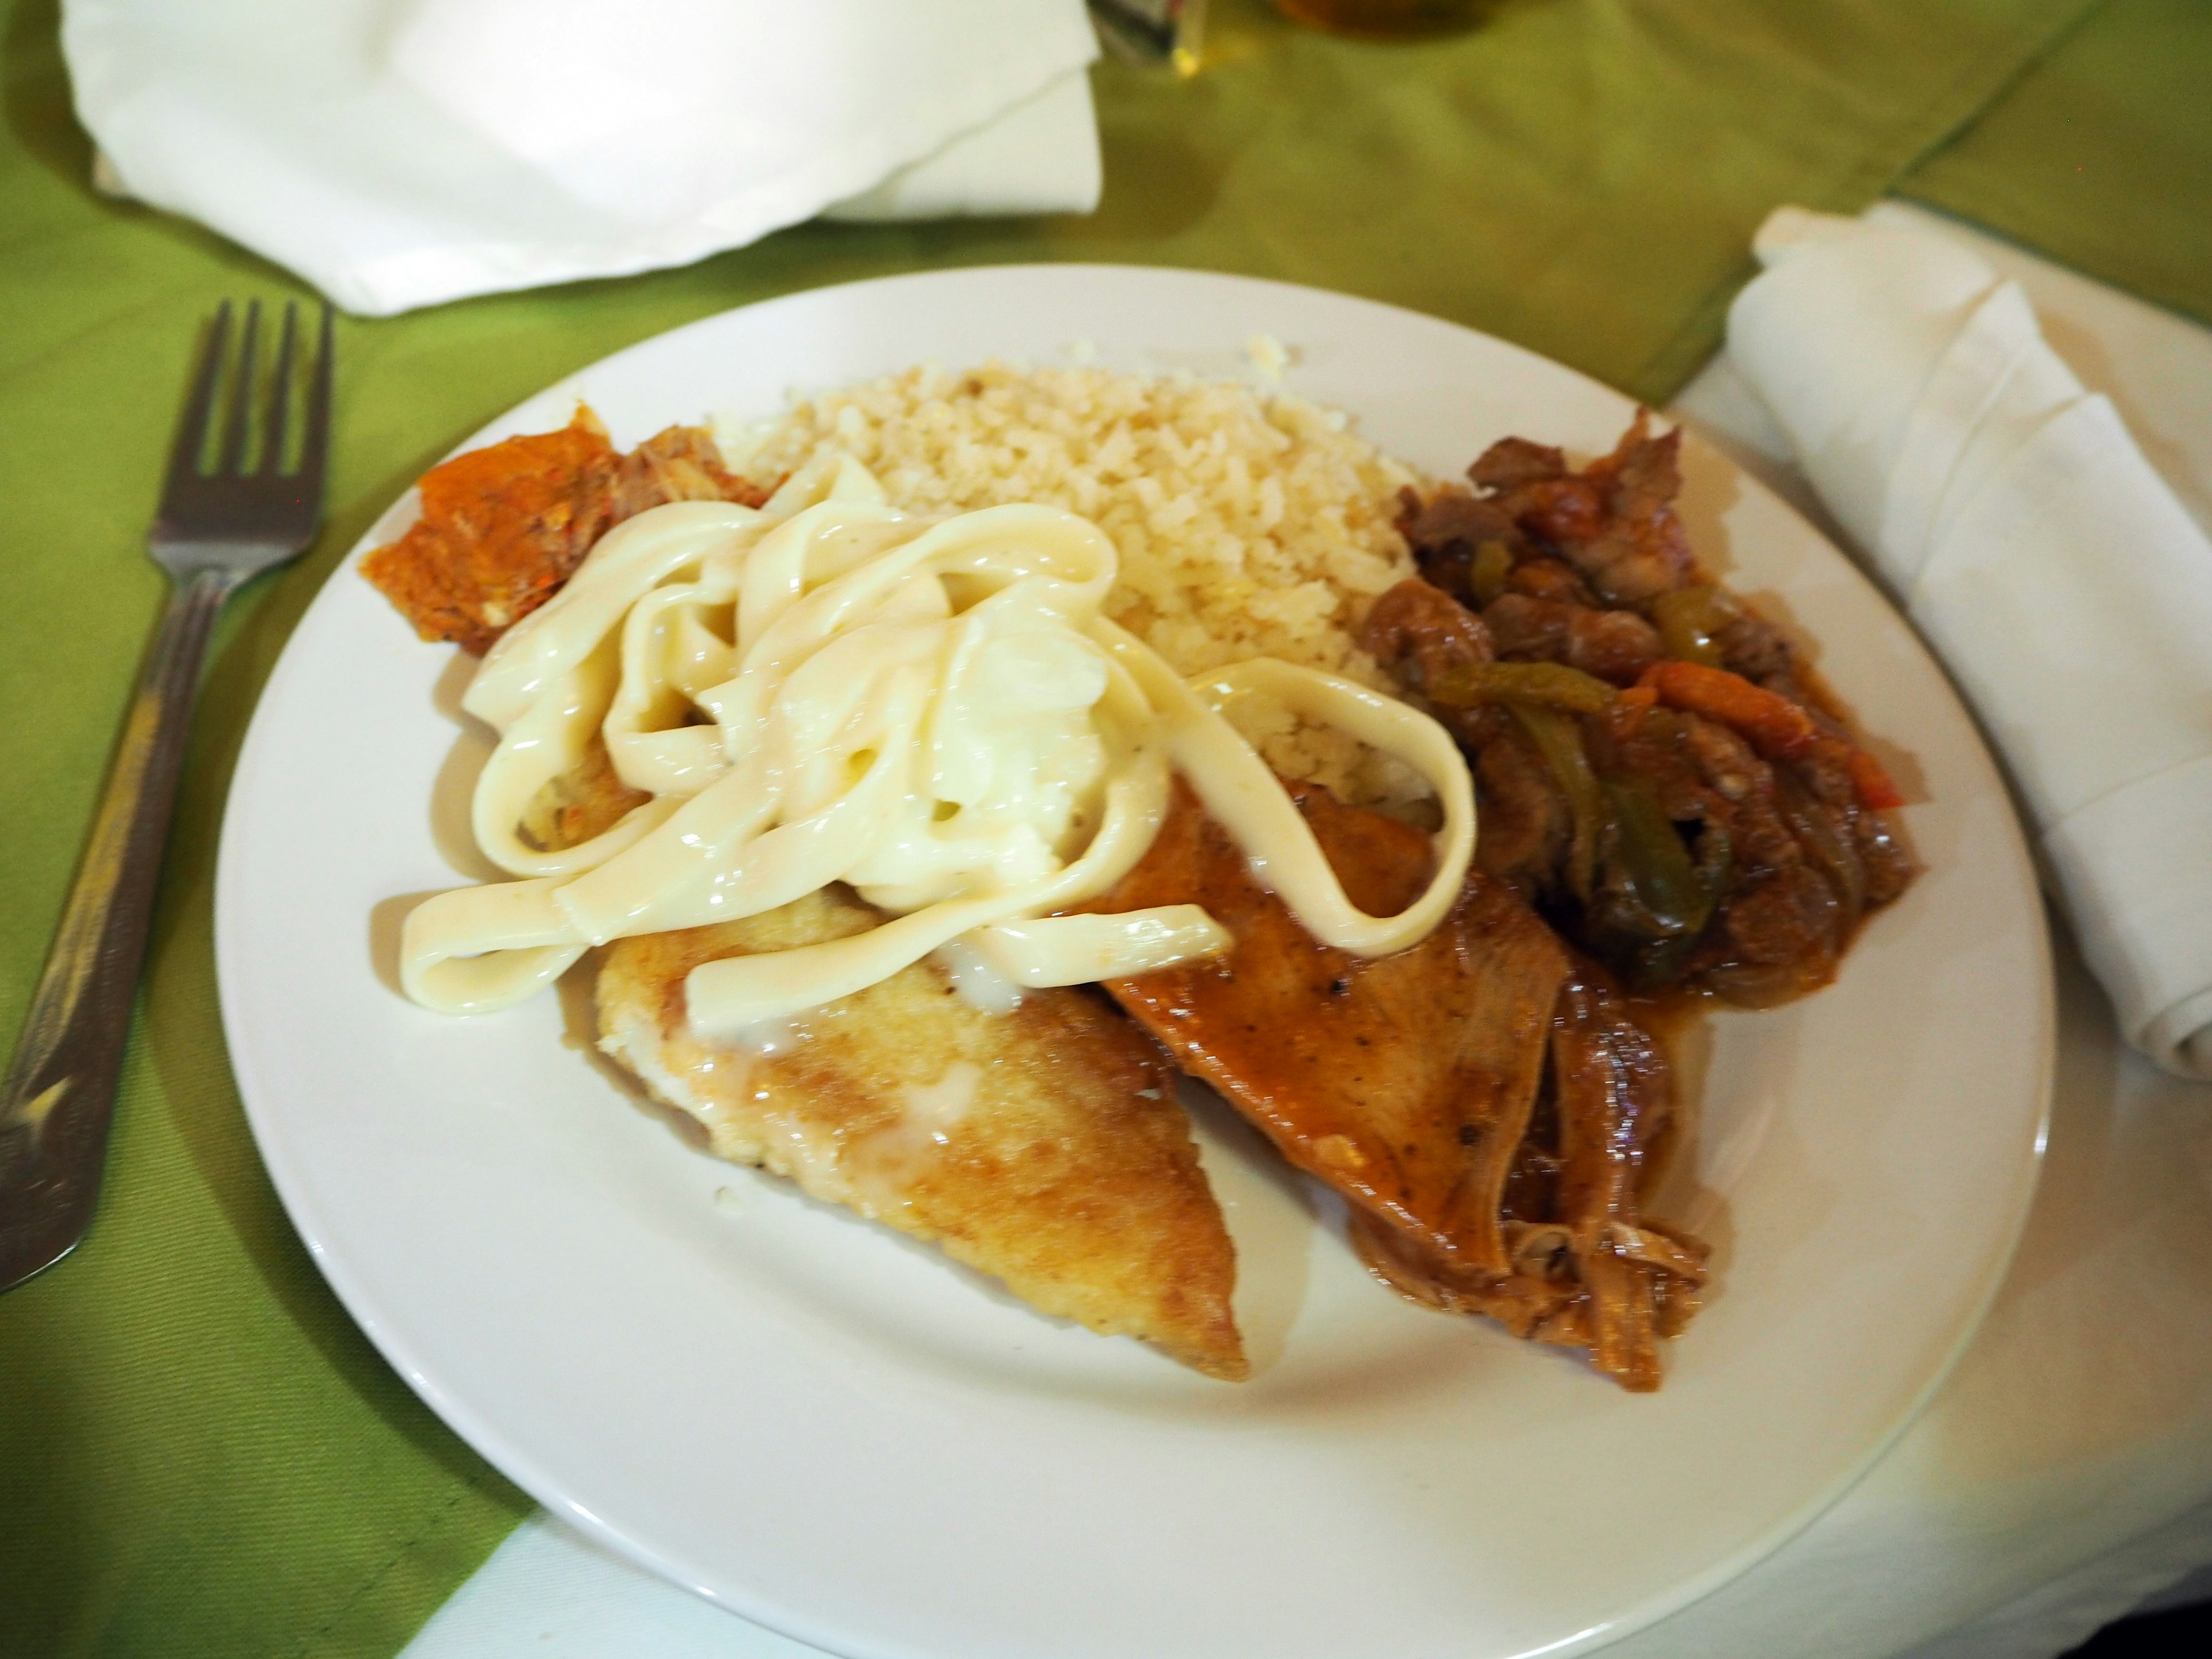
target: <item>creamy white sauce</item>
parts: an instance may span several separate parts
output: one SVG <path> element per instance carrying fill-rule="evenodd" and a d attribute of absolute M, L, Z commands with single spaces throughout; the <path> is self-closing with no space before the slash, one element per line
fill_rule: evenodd
<path fill-rule="evenodd" d="M 1023 987 L 994 968 L 976 947 L 957 938 L 939 947 L 932 957 L 945 972 L 958 996 L 970 1007 L 988 1015 L 999 1016 L 1014 1012 L 1023 1001 Z"/>
<path fill-rule="evenodd" d="M 981 1068 L 970 1060 L 955 1060 L 935 1084 L 907 1085 L 903 1124 L 917 1137 L 941 1146 L 949 1143 L 951 1133 L 972 1110 L 982 1077 Z"/>
<path fill-rule="evenodd" d="M 893 1213 L 912 1201 L 915 1182 L 942 1159 L 959 1127 L 975 1107 L 985 1073 L 975 1061 L 957 1060 L 934 1084 L 908 1084 L 900 1091 L 900 1113 L 893 1121 L 851 1143 L 836 1175 L 863 1211 L 878 1215 Z"/>
<path fill-rule="evenodd" d="M 1186 682 L 1102 611 L 1118 571 L 1113 544 L 1089 521 L 1055 508 L 1014 504 L 933 521 L 895 512 L 865 469 L 836 457 L 795 475 L 762 510 L 716 502 L 672 503 L 609 532 L 556 597 L 505 634 L 478 670 L 464 705 L 501 733 L 472 802 L 475 835 L 486 854 L 519 879 L 435 895 L 409 915 L 402 939 L 402 981 L 416 1001 L 445 1012 L 478 1013 L 511 1006 L 558 976 L 588 948 L 617 938 L 755 915 L 842 880 L 893 919 L 858 936 L 704 963 L 686 981 L 689 1015 L 698 1034 L 769 1054 L 791 1040 L 790 1018 L 869 986 L 935 951 L 975 1006 L 1010 1009 L 1019 990 L 1143 973 L 1226 949 L 1228 935 L 1190 903 L 1115 915 L 1048 915 L 1105 892 L 1145 855 L 1166 812 L 1170 770 L 1181 773 L 1307 929 L 1325 943 L 1369 957 L 1406 949 L 1430 933 L 1455 902 L 1475 842 L 1472 785 L 1455 744 L 1433 720 L 1395 700 L 1318 672 L 1261 659 Z M 1245 696 L 1263 696 L 1398 757 L 1428 779 L 1444 810 L 1436 873 L 1424 895 L 1399 916 L 1372 918 L 1352 906 L 1280 783 L 1222 714 Z M 518 829 L 539 789 L 579 764 L 596 733 L 623 781 L 650 799 L 589 842 L 550 852 L 530 846 Z"/>

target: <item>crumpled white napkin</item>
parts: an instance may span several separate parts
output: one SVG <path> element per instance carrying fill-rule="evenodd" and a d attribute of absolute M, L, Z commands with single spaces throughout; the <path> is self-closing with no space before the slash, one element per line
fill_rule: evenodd
<path fill-rule="evenodd" d="M 2024 295 L 1969 249 L 1931 234 L 1783 208 L 1768 219 L 1753 246 L 1767 270 L 1737 297 L 1728 320 L 1729 354 L 1786 433 L 1814 486 L 1889 583 L 1967 696 L 2009 765 L 2089 959 L 2112 999 L 2128 1040 L 2174 1074 L 2212 1081 L 2212 544 L 2142 454 L 2106 398 L 2088 393 L 2045 342 Z"/>
<path fill-rule="evenodd" d="M 474 294 L 682 264 L 831 210 L 857 219 L 1091 210 L 1101 188 L 1098 144 L 1084 69 L 1097 52 L 1082 0 L 65 0 L 62 33 L 80 118 L 100 145 L 105 185 L 204 222 L 301 275 L 350 311 L 380 315 Z"/>

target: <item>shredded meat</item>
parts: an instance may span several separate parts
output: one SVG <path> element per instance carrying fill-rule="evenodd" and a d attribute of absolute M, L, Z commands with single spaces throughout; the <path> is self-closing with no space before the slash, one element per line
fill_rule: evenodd
<path fill-rule="evenodd" d="M 725 500 L 749 506 L 761 505 L 768 492 L 727 471 L 714 439 L 704 428 L 671 426 L 621 459 L 614 483 L 610 514 L 611 525 L 672 501 Z"/>
<path fill-rule="evenodd" d="M 1098 907 L 1109 911 L 1172 902 L 1200 902 L 1236 941 L 1228 957 L 1109 983 L 1107 989 L 1188 1072 L 1213 1084 L 1294 1163 L 1351 1200 L 1355 1240 L 1376 1274 L 1425 1306 L 1493 1316 L 1521 1337 L 1590 1349 L 1597 1366 L 1632 1389 L 1658 1386 L 1656 1339 L 1686 1322 L 1704 1275 L 1704 1246 L 1684 1235 L 1652 1230 L 1638 1215 L 1638 1189 L 1648 1155 L 1672 1116 L 1670 1084 L 1662 1054 L 1594 967 L 1577 966 L 1505 884 L 1474 872 L 1442 927 L 1410 951 L 1371 961 L 1317 945 L 1276 896 L 1258 884 L 1237 846 L 1179 782 L 1169 819 L 1146 859 Z M 1288 786 L 1352 901 L 1373 915 L 1401 910 L 1428 881 L 1432 856 L 1426 836 L 1393 818 L 1341 805 L 1322 788 Z"/>
<path fill-rule="evenodd" d="M 1370 609 L 1358 635 L 1363 649 L 1398 674 L 1407 694 L 1417 700 L 1442 681 L 1494 659 L 1495 653 L 1483 619 L 1426 581 L 1411 578 L 1387 591 Z M 1502 729 L 1499 710 L 1481 706 L 1462 707 L 1448 703 L 1430 705 L 1430 712 L 1471 751 L 1496 738 Z"/>
<path fill-rule="evenodd" d="M 481 655 L 505 629 L 553 596 L 606 529 L 636 514 L 672 501 L 724 499 L 758 506 L 766 493 L 725 470 L 711 436 L 702 428 L 671 427 L 627 455 L 617 455 L 596 416 L 581 405 L 568 427 L 552 433 L 526 434 L 459 455 L 432 470 L 420 483 L 421 517 L 398 540 L 372 551 L 361 568 L 427 640 L 450 641 Z"/>
<path fill-rule="evenodd" d="M 1486 547 L 1501 547 L 1509 559 L 1526 551 L 1526 538 L 1504 508 L 1460 492 L 1443 492 L 1425 503 L 1410 489 L 1402 494 L 1400 527 L 1413 550 L 1425 579 L 1461 602 L 1478 608 L 1481 601 L 1472 585 L 1474 565 Z"/>
<path fill-rule="evenodd" d="M 1424 1306 L 1490 1316 L 1524 1340 L 1587 1348 L 1595 1366 L 1630 1391 L 1651 1392 L 1662 1383 L 1658 1340 L 1678 1334 L 1698 1310 L 1709 1249 L 1700 1240 L 1641 1215 L 1640 1188 L 1652 1154 L 1669 1132 L 1674 1111 L 1671 1073 L 1661 1048 L 1600 970 L 1579 962 L 1562 981 L 1550 1024 L 1550 1067 L 1545 1096 L 1532 1116 L 1501 1204 L 1499 1235 L 1505 1249 L 1502 1272 L 1480 1273 L 1367 1213 L 1353 1217 L 1352 1240 L 1376 1274 Z"/>
<path fill-rule="evenodd" d="M 1594 1362 L 1632 1391 L 1654 1390 L 1660 1382 L 1656 1340 L 1680 1314 L 1662 1301 L 1664 1278 L 1678 1279 L 1692 1291 L 1703 1279 L 1704 1247 L 1680 1234 L 1671 1239 L 1680 1255 L 1650 1243 L 1638 1220 L 1638 1184 L 1647 1152 L 1662 1132 L 1672 1109 L 1671 1081 L 1663 1054 L 1599 974 L 1584 970 L 1564 986 L 1553 1026 L 1559 1127 L 1557 1212 L 1584 1297 L 1582 1306 Z"/>

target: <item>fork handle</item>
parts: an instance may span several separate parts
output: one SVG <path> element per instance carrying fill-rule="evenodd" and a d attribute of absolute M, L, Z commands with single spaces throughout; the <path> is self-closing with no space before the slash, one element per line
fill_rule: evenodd
<path fill-rule="evenodd" d="M 112 1111 L 200 672 L 213 622 L 238 579 L 228 571 L 200 569 L 180 575 L 147 650 L 76 873 L 0 1093 L 0 1290 L 5 1290 L 67 1254 L 82 1239 L 96 1203 Z"/>

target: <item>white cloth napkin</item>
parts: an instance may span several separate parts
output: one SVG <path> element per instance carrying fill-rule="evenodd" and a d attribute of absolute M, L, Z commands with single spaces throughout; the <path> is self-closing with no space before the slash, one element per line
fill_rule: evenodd
<path fill-rule="evenodd" d="M 1935 234 L 1784 208 L 1768 219 L 1753 246 L 1766 270 L 1741 294 L 1729 316 L 1729 354 L 1784 430 L 1814 484 L 1940 654 L 2008 763 L 2078 933 L 2130 1042 L 2176 1075 L 2212 1081 L 2212 544 L 2145 459 L 2106 397 L 2088 393 L 2045 342 L 2026 298 L 1972 251 Z"/>
<path fill-rule="evenodd" d="M 99 144 L 108 185 L 205 223 L 301 275 L 351 311 L 381 315 L 470 295 L 685 264 L 835 208 L 852 218 L 1091 210 L 1101 188 L 1097 138 L 1084 70 L 1097 51 L 1081 0 L 65 0 L 62 33 L 80 117 Z"/>

